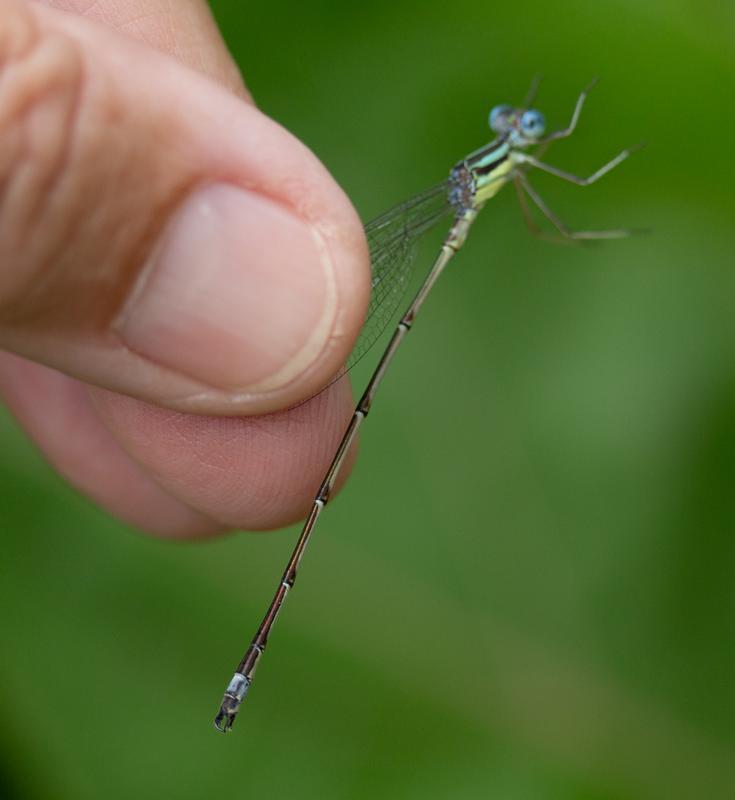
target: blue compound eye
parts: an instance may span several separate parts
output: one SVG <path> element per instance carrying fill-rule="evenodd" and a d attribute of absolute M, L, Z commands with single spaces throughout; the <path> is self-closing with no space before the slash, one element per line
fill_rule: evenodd
<path fill-rule="evenodd" d="M 509 130 L 511 118 L 514 110 L 511 105 L 503 104 L 494 107 L 491 111 L 489 117 L 489 125 L 492 130 L 497 133 L 504 133 Z"/>
<path fill-rule="evenodd" d="M 546 128 L 546 123 L 543 114 L 536 110 L 532 109 L 524 112 L 520 120 L 520 126 L 522 134 L 529 139 L 537 138 L 543 136 Z"/>

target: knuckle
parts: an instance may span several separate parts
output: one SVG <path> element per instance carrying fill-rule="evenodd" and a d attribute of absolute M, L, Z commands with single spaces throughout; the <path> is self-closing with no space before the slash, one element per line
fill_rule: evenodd
<path fill-rule="evenodd" d="M 0 0 L 0 267 L 0 321 L 10 322 L 14 316 L 26 314 L 34 304 L 34 298 L 44 295 L 43 285 L 48 276 L 51 255 L 62 247 L 65 226 L 59 208 L 70 202 L 71 193 L 67 185 L 70 162 L 77 133 L 78 106 L 84 79 L 83 60 L 77 44 L 62 34 L 42 29 L 28 5 Z"/>

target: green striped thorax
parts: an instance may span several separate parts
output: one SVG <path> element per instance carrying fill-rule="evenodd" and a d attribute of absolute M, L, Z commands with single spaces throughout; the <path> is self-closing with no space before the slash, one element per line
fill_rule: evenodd
<path fill-rule="evenodd" d="M 545 133 L 545 120 L 542 113 L 534 109 L 514 108 L 508 105 L 497 105 L 489 114 L 489 127 L 498 135 L 495 140 L 467 156 L 454 167 L 450 174 L 450 201 L 459 214 L 478 209 L 501 189 L 507 181 L 514 165 L 513 151 L 535 145 Z"/>

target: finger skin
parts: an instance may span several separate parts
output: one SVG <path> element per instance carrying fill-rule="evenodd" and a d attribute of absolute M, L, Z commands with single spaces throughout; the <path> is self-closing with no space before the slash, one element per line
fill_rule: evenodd
<path fill-rule="evenodd" d="M 235 529 L 268 530 L 289 524 L 305 516 L 350 415 L 350 392 L 348 382 L 340 380 L 314 400 L 288 412 L 260 417 L 235 418 L 196 416 L 170 411 L 102 390 L 93 389 L 55 371 L 9 354 L 0 353 L 0 395 L 48 460 L 74 486 L 115 515 L 141 529 L 165 537 L 192 538 Z M 341 477 L 343 482 L 355 456 L 353 452 Z M 42 398 L 51 398 L 53 402 L 38 402 Z"/>
<path fill-rule="evenodd" d="M 62 374 L 14 356 L 0 355 L 0 390 L 26 430 L 62 475 L 111 513 L 144 530 L 162 536 L 186 538 L 212 534 L 232 527 L 271 528 L 301 517 L 311 501 L 311 494 L 351 413 L 352 403 L 346 380 L 330 392 L 328 402 L 320 401 L 305 420 L 303 410 L 294 417 L 296 428 L 287 422 L 293 412 L 286 412 L 278 422 L 259 427 L 256 419 L 213 431 L 222 421 L 200 418 L 188 423 L 180 416 L 175 429 L 183 431 L 177 450 L 192 467 L 188 476 L 176 469 L 169 475 L 171 460 L 161 442 L 171 440 L 155 431 L 158 409 L 131 408 L 129 399 L 108 392 L 94 404 L 85 386 Z M 169 0 L 120 3 L 115 0 L 45 0 L 45 5 L 74 11 L 115 27 L 199 69 L 242 97 L 242 83 L 203 2 L 181 0 L 173 10 Z M 256 455 L 260 472 L 252 490 L 248 473 L 237 471 L 242 486 L 217 481 L 217 472 L 203 466 L 217 463 L 220 438 L 229 427 L 232 466 L 243 467 L 236 450 L 241 447 Z M 140 419 L 147 419 L 148 438 L 141 442 L 134 428 Z M 282 461 L 300 465 L 300 474 L 283 473 Z M 281 453 L 275 462 L 269 455 L 276 440 Z M 200 470 L 207 472 L 204 492 Z M 115 435 L 125 442 L 131 457 L 120 444 Z M 76 436 L 68 436 L 71 419 Z M 136 458 L 138 445 L 145 452 Z M 102 420 L 101 407 L 110 429 Z"/>
<path fill-rule="evenodd" d="M 308 149 L 257 109 L 173 61 L 87 20 L 34 5 L 34 20 L 17 0 L 0 0 L 6 23 L 0 26 L 0 50 L 7 52 L 0 98 L 0 182 L 6 186 L 0 197 L 0 342 L 5 348 L 89 383 L 182 411 L 214 414 L 266 413 L 292 405 L 317 392 L 341 366 L 362 324 L 369 294 L 367 250 L 360 222 L 346 197 Z M 165 354 L 146 355 L 145 340 L 154 345 L 169 340 L 170 322 L 158 336 L 148 323 L 143 339 L 121 322 L 143 281 L 149 281 L 147 267 L 164 256 L 157 244 L 168 241 L 169 222 L 211 185 L 228 185 L 250 199 L 247 208 L 273 208 L 259 213 L 270 230 L 252 250 L 237 240 L 237 216 L 213 231 L 226 246 L 227 270 L 207 268 L 207 257 L 220 251 L 214 242 L 199 254 L 181 281 L 183 298 L 191 274 L 242 276 L 242 302 L 256 302 L 259 281 L 275 324 L 246 324 L 254 315 L 245 313 L 238 318 L 248 332 L 234 337 L 218 328 L 214 301 L 208 317 L 184 326 L 169 346 L 171 358 L 178 361 L 197 348 L 201 365 L 209 340 L 213 359 L 230 353 L 226 363 L 264 380 L 218 381 L 189 377 L 183 369 L 168 367 Z M 325 287 L 313 338 L 290 339 L 294 362 L 269 361 L 269 346 L 251 351 L 269 367 L 250 370 L 236 352 L 237 342 L 277 341 L 281 326 L 311 315 L 312 303 L 300 294 L 320 292 Z M 279 219 L 305 222 L 304 237 L 279 236 Z M 223 278 L 217 291 L 226 302 L 239 294 Z M 206 221 L 206 206 L 186 219 Z M 266 270 L 269 241 L 274 269 Z M 188 293 L 188 305 L 196 308 L 196 294 Z M 237 322 L 235 305 L 226 318 Z M 172 320 L 189 319 L 186 309 Z"/>
<path fill-rule="evenodd" d="M 40 4 L 77 14 L 102 23 L 175 58 L 182 63 L 220 83 L 244 99 L 252 100 L 238 69 L 225 46 L 208 4 L 203 0 L 124 0 L 35 0 Z"/>
<path fill-rule="evenodd" d="M 227 527 L 195 511 L 157 485 L 144 470 L 132 461 L 100 419 L 88 394 L 88 387 L 56 371 L 0 351 L 0 396 L 30 437 L 37 445 L 51 465 L 74 487 L 112 514 L 131 525 L 163 537 L 192 538 L 222 532 Z"/>
<path fill-rule="evenodd" d="M 320 395 L 290 411 L 256 417 L 203 417 L 172 412 L 97 389 L 90 390 L 95 407 L 107 427 L 130 456 L 165 490 L 228 527 L 261 530 L 282 527 L 304 517 L 309 510 L 351 415 L 351 391 L 347 381 L 337 381 Z M 340 477 L 340 486 L 349 472 L 356 454 L 354 448 Z"/>

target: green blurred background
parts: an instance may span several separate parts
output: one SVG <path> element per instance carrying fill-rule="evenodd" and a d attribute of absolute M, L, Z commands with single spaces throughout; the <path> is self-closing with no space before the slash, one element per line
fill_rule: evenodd
<path fill-rule="evenodd" d="M 548 161 L 587 174 L 625 146 L 646 138 L 650 146 L 595 186 L 584 190 L 538 174 L 533 183 L 573 227 L 651 226 L 653 234 L 597 247 L 557 247 L 528 236 L 511 189 L 492 201 L 423 314 L 370 418 L 354 478 L 323 520 L 246 709 L 231 737 L 219 737 L 210 726 L 223 687 L 273 588 L 297 530 L 182 547 L 145 538 L 107 518 L 63 485 L 5 416 L 0 417 L 2 550 L 0 570 L 0 798 L 207 798 L 217 796 L 291 798 L 572 798 L 576 799 L 735 798 L 735 275 L 733 261 L 735 89 L 733 4 L 663 0 L 508 4 L 483 1 L 253 3 L 219 0 L 212 5 L 259 105 L 310 145 L 346 189 L 365 220 L 444 176 L 456 159 L 489 140 L 486 118 L 490 105 L 521 100 L 535 71 L 546 73 L 538 101 L 553 128 L 567 121 L 577 93 L 595 74 L 601 76 L 573 139 L 553 146 Z"/>

